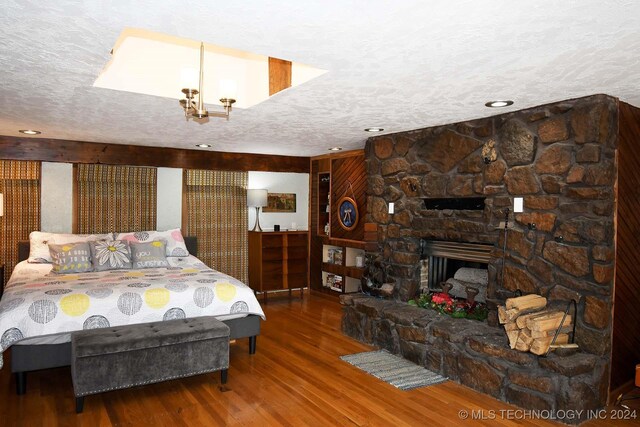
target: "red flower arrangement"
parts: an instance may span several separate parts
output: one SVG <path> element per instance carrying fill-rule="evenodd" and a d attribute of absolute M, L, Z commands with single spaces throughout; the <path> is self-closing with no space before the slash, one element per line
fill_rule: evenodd
<path fill-rule="evenodd" d="M 456 299 L 447 293 L 441 292 L 430 294 L 422 294 L 418 300 L 411 300 L 407 303 L 424 308 L 430 308 L 453 317 L 460 318 L 468 318 L 478 320 L 485 320 L 488 314 L 488 310 L 485 304 L 476 302 L 469 302 L 465 300 Z"/>

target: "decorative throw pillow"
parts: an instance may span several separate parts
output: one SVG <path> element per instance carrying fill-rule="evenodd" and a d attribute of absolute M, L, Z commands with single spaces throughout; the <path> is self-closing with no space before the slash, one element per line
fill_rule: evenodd
<path fill-rule="evenodd" d="M 94 270 L 91 261 L 91 253 L 89 243 L 85 242 L 75 242 L 77 243 L 60 244 L 62 245 L 52 244 L 48 244 L 51 257 L 53 261 L 53 266 L 52 271 L 59 274 L 76 273 L 89 272 Z"/>
<path fill-rule="evenodd" d="M 102 271 L 120 269 L 131 269 L 132 264 L 129 244 L 127 241 L 117 240 L 106 240 L 102 241 L 89 242 L 90 246 L 93 265 L 95 271 Z"/>
<path fill-rule="evenodd" d="M 189 255 L 185 242 L 180 229 L 171 229 L 173 230 L 161 231 L 146 231 L 123 233 L 116 234 L 116 240 L 126 240 L 131 243 L 136 242 L 148 242 L 156 240 L 164 240 L 166 243 L 166 257 L 185 257 Z"/>
<path fill-rule="evenodd" d="M 166 243 L 163 241 L 157 240 L 155 241 L 141 243 L 131 242 L 130 244 L 133 267 L 135 269 L 165 267 L 170 267 L 165 254 L 166 248 Z"/>
<path fill-rule="evenodd" d="M 85 242 L 97 240 L 109 240 L 113 239 L 112 233 L 104 234 L 76 234 L 54 233 L 34 231 L 29 234 L 30 244 L 30 252 L 28 260 L 29 263 L 51 263 L 52 261 L 48 245 L 51 244 L 63 244 L 77 242 Z"/>

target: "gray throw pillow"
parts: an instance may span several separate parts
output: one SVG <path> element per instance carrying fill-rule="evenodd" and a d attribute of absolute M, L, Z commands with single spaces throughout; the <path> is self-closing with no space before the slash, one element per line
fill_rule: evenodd
<path fill-rule="evenodd" d="M 53 264 L 52 272 L 60 274 L 75 273 L 89 272 L 94 270 L 91 261 L 91 252 L 88 242 L 75 242 L 77 243 L 57 244 L 50 244 L 48 245 Z"/>
<path fill-rule="evenodd" d="M 131 242 L 130 244 L 132 257 L 133 267 L 135 269 L 165 267 L 169 267 L 165 252 L 166 250 L 166 243 L 163 241 L 157 240 L 155 241 L 141 243 Z"/>
<path fill-rule="evenodd" d="M 131 269 L 132 265 L 130 249 L 128 241 L 116 240 L 106 240 L 104 241 L 96 241 L 90 242 L 91 253 L 94 269 L 96 271 L 101 271 L 121 269 Z"/>

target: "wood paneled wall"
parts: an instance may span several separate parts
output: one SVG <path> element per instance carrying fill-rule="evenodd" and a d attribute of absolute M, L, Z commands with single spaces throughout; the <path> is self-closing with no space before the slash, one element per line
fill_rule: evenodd
<path fill-rule="evenodd" d="M 361 154 L 345 157 L 336 158 L 332 159 L 331 193 L 331 208 L 332 212 L 331 221 L 331 237 L 360 241 L 364 240 L 364 227 L 366 212 L 366 201 L 367 179 L 363 151 Z M 359 220 L 355 229 L 348 231 L 344 229 L 340 226 L 337 212 L 338 202 L 343 196 L 354 197 L 358 206 Z"/>
<path fill-rule="evenodd" d="M 239 153 L 235 153 L 128 145 L 52 139 L 5 136 L 0 136 L 0 159 L 15 160 L 35 160 L 51 162 L 82 163 L 164 167 L 190 169 L 203 169 L 229 171 L 260 171 L 309 173 L 309 157 L 300 157 Z"/>
<path fill-rule="evenodd" d="M 635 374 L 635 365 L 640 362 L 640 292 L 640 227 L 640 109 L 624 103 L 619 102 L 618 179 L 616 265 L 611 376 L 611 390 L 614 390 L 633 378 Z"/>
<path fill-rule="evenodd" d="M 309 281 L 311 289 L 322 289 L 322 274 L 323 248 L 323 241 L 322 237 L 318 235 L 318 214 L 319 210 L 318 195 L 317 189 L 318 189 L 319 176 L 318 175 L 321 169 L 319 161 L 311 161 L 311 173 L 310 210 L 310 219 L 309 223 L 310 237 L 309 241 L 310 251 L 310 277 Z"/>

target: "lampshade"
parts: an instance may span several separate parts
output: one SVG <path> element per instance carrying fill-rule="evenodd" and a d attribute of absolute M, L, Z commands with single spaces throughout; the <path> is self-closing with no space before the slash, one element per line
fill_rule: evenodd
<path fill-rule="evenodd" d="M 247 203 L 249 207 L 263 207 L 268 205 L 267 198 L 268 191 L 265 189 L 248 189 L 247 192 Z"/>
<path fill-rule="evenodd" d="M 3 202 L 3 195 L 4 194 L 0 193 L 0 217 L 3 216 L 4 209 Z"/>

